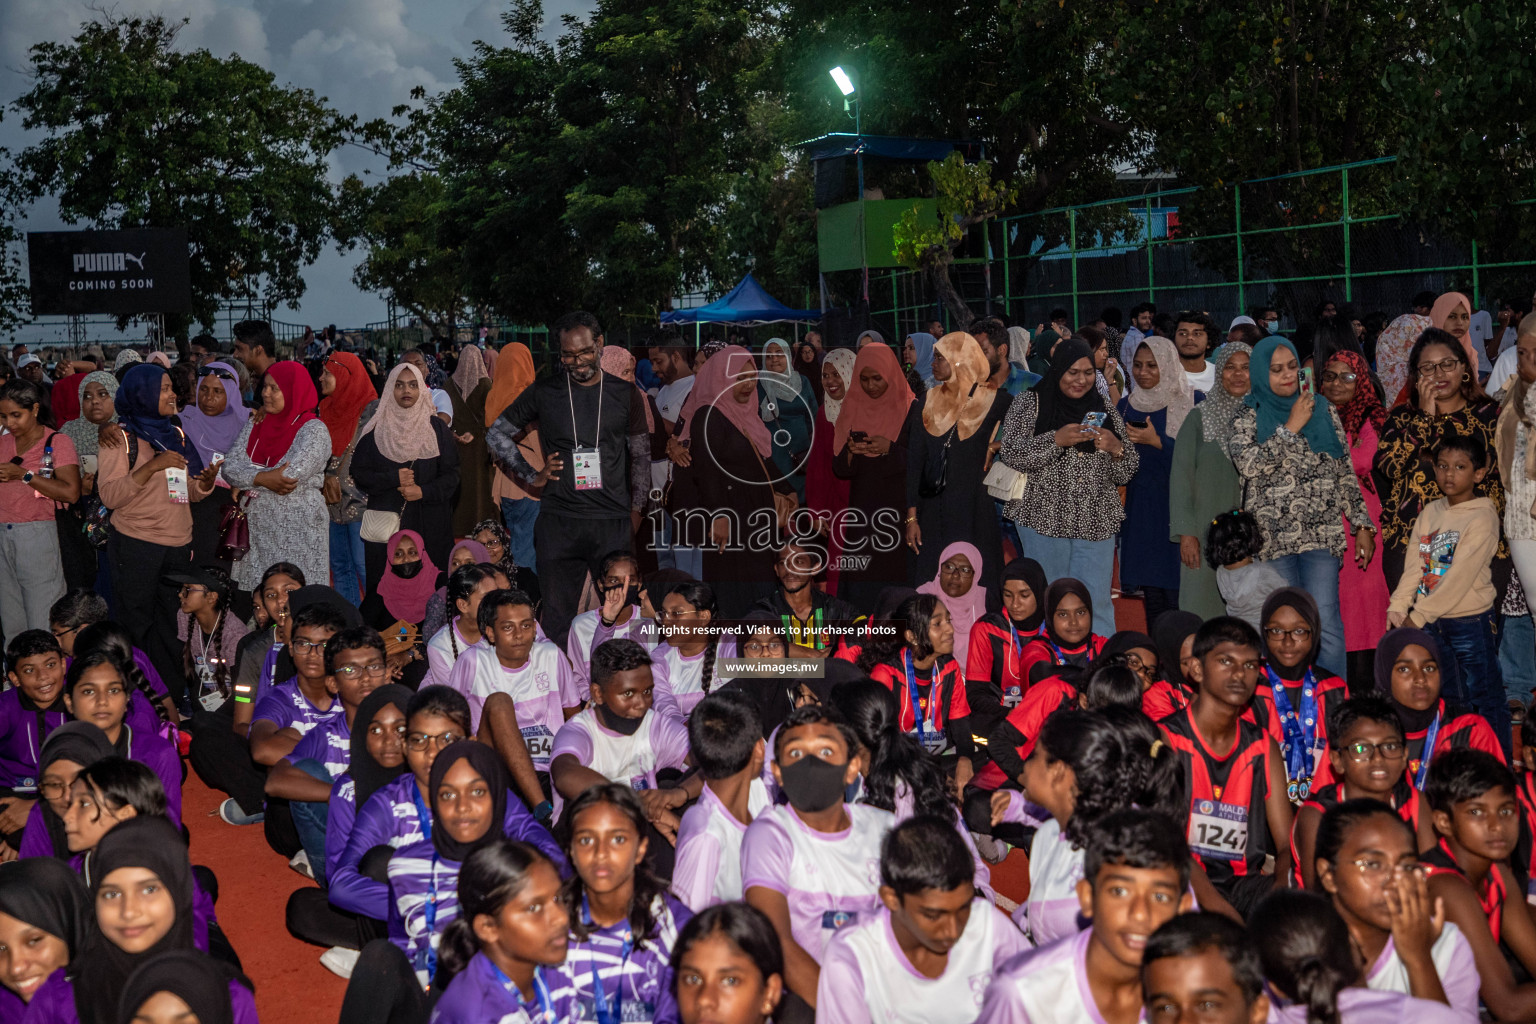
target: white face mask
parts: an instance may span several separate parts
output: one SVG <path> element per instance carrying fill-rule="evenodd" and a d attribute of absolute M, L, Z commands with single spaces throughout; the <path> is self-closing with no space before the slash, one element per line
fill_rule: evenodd
<path fill-rule="evenodd" d="M 1279 334 L 1279 320 L 1268 320 L 1263 324 L 1269 334 Z"/>

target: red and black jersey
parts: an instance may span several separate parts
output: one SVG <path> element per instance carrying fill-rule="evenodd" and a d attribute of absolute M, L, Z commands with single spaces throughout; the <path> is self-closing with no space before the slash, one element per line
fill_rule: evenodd
<path fill-rule="evenodd" d="M 1475 888 L 1480 906 L 1487 918 L 1490 932 L 1495 942 L 1501 941 L 1502 908 L 1506 895 L 1506 887 L 1498 863 L 1493 863 L 1481 885 Z M 1427 878 L 1449 873 L 1466 879 L 1465 873 L 1456 860 L 1445 839 L 1441 838 L 1436 847 L 1420 856 Z"/>
<path fill-rule="evenodd" d="M 1314 693 L 1317 704 L 1317 717 L 1310 729 L 1312 737 L 1321 744 L 1314 748 L 1313 773 L 1310 784 L 1314 790 L 1333 781 L 1331 767 L 1327 756 L 1326 725 L 1331 701 L 1341 701 L 1349 698 L 1345 680 L 1314 668 Z M 1267 730 L 1283 752 L 1285 738 L 1275 703 L 1272 682 L 1267 673 L 1260 678 L 1246 716 Z M 1297 680 L 1295 687 L 1288 684 L 1292 681 L 1283 681 L 1292 707 L 1299 712 L 1301 697 L 1301 681 Z"/>
<path fill-rule="evenodd" d="M 1060 676 L 1054 676 L 1030 687 L 1023 700 L 987 738 L 991 761 L 975 776 L 974 785 L 986 789 L 994 789 L 1005 781 L 1017 780 L 1033 750 L 1043 724 L 1057 710 L 1077 706 L 1078 692 L 1075 686 Z"/>
<path fill-rule="evenodd" d="M 974 749 L 969 723 L 970 711 L 966 690 L 958 662 L 949 655 L 940 655 L 931 668 L 925 671 L 914 666 L 910 683 L 905 669 L 910 649 L 903 648 L 896 665 L 880 663 L 871 670 L 870 677 L 888 687 L 898 696 L 900 730 L 916 736 L 918 732 L 917 721 L 920 714 L 924 724 L 923 735 L 927 738 L 929 751 L 937 753 L 953 745 L 968 754 Z M 917 691 L 917 713 L 914 713 L 913 688 Z"/>
<path fill-rule="evenodd" d="M 1429 760 L 1448 750 L 1469 748 L 1487 752 L 1504 761 L 1505 755 L 1491 727 L 1483 717 L 1467 708 L 1454 704 L 1448 704 L 1443 698 L 1439 701 L 1436 718 L 1439 723 L 1436 740 Z M 1424 746 L 1428 733 L 1436 728 L 1433 722 L 1426 729 L 1406 734 L 1409 761 L 1407 770 L 1417 779 L 1424 757 Z"/>
<path fill-rule="evenodd" d="M 1156 722 L 1188 707 L 1194 695 L 1178 685 L 1166 680 L 1159 680 L 1142 693 L 1142 710 L 1152 721 Z"/>
<path fill-rule="evenodd" d="M 1058 647 L 1047 635 L 1039 634 L 1026 643 L 1021 659 L 1025 690 L 1052 676 L 1063 666 L 1087 667 L 1101 652 L 1106 642 L 1105 638 L 1092 633 L 1083 644 L 1070 648 Z"/>
<path fill-rule="evenodd" d="M 1191 853 L 1200 861 L 1212 883 L 1219 886 L 1237 877 L 1261 873 L 1267 856 L 1276 852 L 1266 816 L 1269 756 L 1273 741 L 1264 729 L 1239 717 L 1238 734 L 1229 752 L 1220 757 L 1206 745 L 1193 720 L 1193 708 L 1188 708 L 1158 723 L 1184 764 L 1185 803 L 1189 809 L 1188 837 Z"/>
<path fill-rule="evenodd" d="M 1417 835 L 1419 823 L 1420 795 L 1406 771 L 1391 792 L 1391 805 Z M 1323 815 L 1349 797 L 1343 782 L 1335 782 L 1313 789 L 1300 809 L 1313 808 Z M 1294 888 L 1304 888 L 1296 839 L 1296 831 L 1300 818 L 1299 811 L 1292 824 L 1291 847 Z"/>
<path fill-rule="evenodd" d="M 1512 872 L 1529 898 L 1536 894 L 1536 886 L 1532 880 L 1536 878 L 1536 773 L 1525 771 L 1520 774 L 1520 782 L 1517 789 L 1517 797 L 1521 811 L 1521 825 L 1515 851 L 1510 862 Z"/>
<path fill-rule="evenodd" d="M 1003 613 L 987 613 L 971 629 L 965 676 L 968 682 L 986 682 L 997 688 L 1003 708 L 1012 708 L 1021 701 L 1028 682 L 1024 655 L 1031 642 L 1040 635 L 1039 630 L 1029 633 L 1019 633 Z"/>

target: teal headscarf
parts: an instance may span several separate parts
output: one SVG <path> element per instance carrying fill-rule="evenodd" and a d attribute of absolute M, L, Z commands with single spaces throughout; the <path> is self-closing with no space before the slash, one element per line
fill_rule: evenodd
<path fill-rule="evenodd" d="M 1269 369 L 1274 352 L 1282 347 L 1297 355 L 1294 345 L 1283 336 L 1271 335 L 1256 343 L 1251 356 L 1250 391 L 1243 401 L 1247 406 L 1256 410 L 1256 442 L 1264 443 L 1288 420 L 1297 396 L 1284 397 L 1274 394 L 1270 388 Z M 1312 414 L 1300 433 L 1314 452 L 1338 458 L 1345 457 L 1345 449 L 1334 427 L 1330 404 L 1320 396 L 1315 401 Z"/>

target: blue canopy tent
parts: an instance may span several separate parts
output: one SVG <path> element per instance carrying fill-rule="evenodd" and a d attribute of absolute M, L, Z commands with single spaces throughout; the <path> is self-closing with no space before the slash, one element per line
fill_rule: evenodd
<path fill-rule="evenodd" d="M 694 324 L 697 332 L 700 324 L 707 323 L 724 323 L 751 326 L 783 322 L 817 322 L 823 318 L 823 312 L 816 310 L 798 310 L 789 307 L 770 296 L 749 272 L 739 284 L 723 297 L 705 306 L 686 310 L 662 312 L 660 319 L 663 324 Z"/>

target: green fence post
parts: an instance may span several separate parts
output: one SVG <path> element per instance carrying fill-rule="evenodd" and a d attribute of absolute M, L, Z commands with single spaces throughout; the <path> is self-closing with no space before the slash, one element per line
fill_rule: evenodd
<path fill-rule="evenodd" d="M 1078 273 L 1077 258 L 1076 209 L 1071 209 L 1069 213 L 1069 234 L 1071 253 L 1071 275 L 1073 300 L 1072 311 L 1072 323 L 1078 323 Z"/>
<path fill-rule="evenodd" d="M 1011 319 L 1011 286 L 1008 235 L 1008 221 L 1004 220 L 1002 224 L 1003 229 L 1002 236 L 1002 258 L 1004 278 L 1003 287 L 1003 306 L 1004 314 Z"/>
<path fill-rule="evenodd" d="M 1242 217 L 1240 184 L 1234 184 L 1234 225 L 1236 249 L 1238 290 L 1237 314 L 1243 314 L 1246 304 L 1246 298 L 1244 260 L 1242 237 Z"/>
<path fill-rule="evenodd" d="M 1350 205 L 1349 179 L 1348 168 L 1343 167 L 1341 171 L 1342 218 L 1344 257 L 1344 274 L 1345 296 L 1346 301 L 1352 301 L 1351 252 Z"/>
<path fill-rule="evenodd" d="M 1145 202 L 1144 240 L 1147 256 L 1147 302 L 1154 302 L 1154 262 L 1152 240 L 1152 219 L 1150 197 Z"/>

